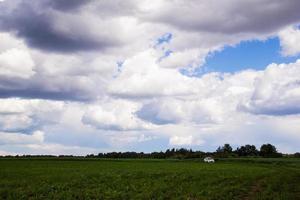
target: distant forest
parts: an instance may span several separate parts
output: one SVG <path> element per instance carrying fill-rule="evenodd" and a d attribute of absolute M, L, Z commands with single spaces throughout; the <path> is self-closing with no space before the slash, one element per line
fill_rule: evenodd
<path fill-rule="evenodd" d="M 137 158 L 160 159 L 184 159 L 203 158 L 209 156 L 216 158 L 223 158 L 246 157 L 264 157 L 268 158 L 287 157 L 295 157 L 300 158 L 300 154 L 299 152 L 292 154 L 285 154 L 278 152 L 276 147 L 271 144 L 263 144 L 258 150 L 255 145 L 247 145 L 241 146 L 234 150 L 232 148 L 230 144 L 225 144 L 217 148 L 215 152 L 194 151 L 191 149 L 182 148 L 174 149 L 176 148 L 168 149 L 164 152 L 163 151 L 157 152 L 146 153 L 142 152 L 113 152 L 94 154 L 89 154 L 85 156 L 61 155 L 57 156 L 49 155 L 26 155 L 4 156 L 0 156 L 1 157 L 58 157 L 67 158 L 72 157 L 87 158 L 114 158 L 118 159 L 129 158 Z"/>

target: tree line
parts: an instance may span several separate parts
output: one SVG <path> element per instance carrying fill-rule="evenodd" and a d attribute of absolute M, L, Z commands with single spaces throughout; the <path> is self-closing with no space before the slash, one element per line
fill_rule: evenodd
<path fill-rule="evenodd" d="M 244 157 L 265 157 L 270 158 L 283 157 L 295 157 L 300 158 L 300 154 L 299 152 L 292 154 L 284 154 L 280 153 L 274 145 L 270 144 L 263 144 L 258 150 L 255 145 L 251 145 L 249 144 L 238 147 L 234 151 L 230 144 L 225 144 L 219 147 L 213 152 L 193 151 L 192 149 L 180 148 L 176 148 L 168 149 L 165 151 L 147 153 L 141 152 L 113 152 L 94 154 L 89 154 L 85 156 L 61 155 L 57 156 L 49 155 L 26 155 L 6 156 L 3 157 L 49 157 L 72 158 L 114 158 L 118 159 L 129 158 L 135 159 L 136 158 L 163 159 L 182 159 L 203 158 L 209 156 L 216 158 Z"/>
<path fill-rule="evenodd" d="M 263 144 L 258 151 L 255 145 L 251 145 L 247 144 L 248 145 L 241 146 L 234 150 L 233 149 L 230 144 L 225 144 L 217 148 L 215 152 L 194 151 L 191 149 L 182 148 L 174 149 L 176 148 L 168 149 L 164 152 L 163 151 L 157 152 L 147 153 L 139 152 L 141 153 L 135 152 L 118 152 L 100 153 L 97 155 L 91 154 L 86 156 L 88 157 L 111 158 L 153 158 L 162 159 L 169 158 L 180 159 L 199 158 L 203 158 L 209 156 L 218 158 L 237 157 L 281 157 L 284 155 L 278 152 L 276 147 L 271 144 Z M 297 153 L 289 156 L 299 155 Z"/>

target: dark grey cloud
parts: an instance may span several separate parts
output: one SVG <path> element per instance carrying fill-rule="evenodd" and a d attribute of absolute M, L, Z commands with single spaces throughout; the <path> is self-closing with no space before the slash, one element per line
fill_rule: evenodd
<path fill-rule="evenodd" d="M 61 0 L 47 0 L 47 5 L 53 7 L 55 9 L 65 11 L 75 10 L 93 1 L 93 0 Z"/>
<path fill-rule="evenodd" d="M 53 9 L 70 12 L 75 12 L 84 7 L 87 6 L 93 7 L 93 11 L 97 12 L 97 14 L 103 17 L 109 17 L 119 15 L 134 15 L 134 14 L 137 9 L 138 0 L 125 0 L 127 1 L 121 0 L 89 0 L 48 0 L 47 2 L 47 6 L 49 6 L 53 8 Z"/>
<path fill-rule="evenodd" d="M 84 4 L 85 4 L 91 1 L 65 1 L 67 0 L 59 1 L 50 1 L 46 0 L 38 1 L 26 1 L 17 1 L 13 4 L 10 2 L 0 4 L 0 26 L 0 30 L 13 33 L 17 36 L 24 39 L 29 46 L 47 51 L 60 52 L 66 53 L 79 51 L 102 50 L 108 47 L 114 46 L 118 43 L 113 40 L 109 40 L 106 38 L 98 38 L 92 37 L 88 34 L 77 34 L 75 30 L 71 35 L 60 31 L 55 28 L 55 18 L 51 13 L 50 7 L 64 12 L 72 12 L 72 9 L 78 8 Z M 81 29 L 80 25 L 72 28 L 76 29 Z M 56 20 L 64 20 L 63 18 Z"/>
<path fill-rule="evenodd" d="M 289 102 L 285 104 L 280 105 L 272 104 L 272 102 L 265 102 L 265 104 L 261 105 L 255 105 L 255 104 L 248 106 L 239 106 L 238 109 L 242 111 L 249 112 L 253 114 L 260 115 L 280 116 L 293 115 L 295 115 L 300 114 L 300 107 L 299 102 L 293 102 L 295 104 L 290 104 L 291 102 Z M 270 105 L 267 104 L 269 103 Z"/>
<path fill-rule="evenodd" d="M 24 88 L 22 89 L 0 89 L 0 98 L 5 98 L 18 97 L 32 99 L 43 99 L 58 100 L 81 101 L 85 101 L 89 100 L 90 96 L 84 96 L 84 93 L 79 93 L 75 91 L 54 91 L 44 90 L 41 88 Z"/>
<path fill-rule="evenodd" d="M 209 32 L 229 34 L 238 33 L 269 33 L 289 24 L 300 22 L 300 14 L 299 10 L 300 4 L 300 0 L 289 0 L 285 1 L 279 0 L 223 0 L 225 1 L 213 0 L 208 2 L 204 2 L 199 0 L 193 0 L 188 2 L 179 0 L 179 1 L 170 0 L 164 2 L 161 8 L 152 10 L 141 15 L 141 17 L 147 20 L 168 24 L 183 30 Z"/>
<path fill-rule="evenodd" d="M 39 75 L 32 77 L 30 80 L 26 79 L 16 78 L 13 79 L 4 77 L 0 77 L 0 98 L 5 98 L 18 97 L 28 99 L 44 99 L 68 101 L 90 101 L 96 98 L 96 94 L 94 92 L 94 86 L 90 87 L 82 84 L 81 85 L 79 80 L 74 77 L 63 77 L 65 76 L 57 77 L 49 77 Z M 101 91 L 97 91 L 97 95 L 101 93 Z"/>
<path fill-rule="evenodd" d="M 86 27 L 79 23 L 88 23 L 88 19 L 84 19 L 80 22 L 71 24 L 66 20 L 64 24 L 68 30 L 71 26 L 72 33 L 67 33 L 57 29 L 56 25 L 57 21 L 65 21 L 64 17 L 59 15 L 53 15 L 53 10 L 56 13 L 71 13 L 75 16 L 80 15 L 82 10 L 89 12 L 89 14 L 108 20 L 116 16 L 130 16 L 135 18 L 141 22 L 149 21 L 157 23 L 170 25 L 181 30 L 200 32 L 220 33 L 229 35 L 243 33 L 270 33 L 278 30 L 284 26 L 295 23 L 300 22 L 300 13 L 298 9 L 300 6 L 300 0 L 294 0 L 283 1 L 279 0 L 225 0 L 223 1 L 213 0 L 208 3 L 199 0 L 185 1 L 175 1 L 171 0 L 163 1 L 162 6 L 158 8 L 151 9 L 146 12 L 140 6 L 142 2 L 133 0 L 123 1 L 119 0 L 111 1 L 79 0 L 33 0 L 29 1 L 23 0 L 11 0 L 0 3 L 0 30 L 13 33 L 24 40 L 29 46 L 47 51 L 67 53 L 81 51 L 88 51 L 103 50 L 113 47 L 117 47 L 124 44 L 121 40 L 122 36 L 116 33 L 117 27 L 112 29 L 111 37 L 91 34 L 93 32 L 98 33 L 102 31 L 107 33 L 107 25 L 101 30 L 101 23 L 96 23 L 98 27 Z"/>

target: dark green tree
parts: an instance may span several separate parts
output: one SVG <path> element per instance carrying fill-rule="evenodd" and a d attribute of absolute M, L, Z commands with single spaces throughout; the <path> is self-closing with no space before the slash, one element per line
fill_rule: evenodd
<path fill-rule="evenodd" d="M 225 157 L 232 156 L 234 155 L 232 151 L 232 146 L 231 148 L 230 144 L 225 144 L 221 147 L 218 147 L 217 151 L 216 149 L 216 155 L 219 157 Z"/>
<path fill-rule="evenodd" d="M 279 157 L 281 154 L 278 153 L 276 147 L 274 145 L 270 144 L 263 144 L 260 148 L 260 155 L 264 157 Z"/>
<path fill-rule="evenodd" d="M 227 143 L 222 146 L 224 147 L 217 147 L 219 148 L 215 151 L 218 153 L 232 153 L 232 146 L 231 148 L 230 144 L 227 144 Z"/>
<path fill-rule="evenodd" d="M 232 153 L 232 146 L 231 148 L 230 144 L 224 144 L 223 149 L 224 152 L 227 153 Z"/>
<path fill-rule="evenodd" d="M 300 158 L 300 152 L 296 152 L 295 154 L 294 152 L 294 157 L 299 158 Z"/>
<path fill-rule="evenodd" d="M 237 148 L 236 152 L 238 155 L 239 156 L 255 156 L 259 155 L 259 153 L 255 146 L 253 145 L 251 145 L 247 144 L 247 145 L 239 147 L 240 148 Z"/>

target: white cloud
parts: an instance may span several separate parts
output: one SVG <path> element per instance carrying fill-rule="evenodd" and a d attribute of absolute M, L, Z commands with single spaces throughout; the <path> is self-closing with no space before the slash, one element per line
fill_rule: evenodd
<path fill-rule="evenodd" d="M 193 136 L 189 135 L 191 136 L 178 136 L 174 135 L 176 136 L 172 136 L 169 141 L 169 145 L 174 146 L 187 146 L 196 145 L 200 145 L 204 142 L 203 141 L 194 139 Z"/>
<path fill-rule="evenodd" d="M 107 149 L 101 148 L 93 148 L 77 146 L 64 145 L 60 144 L 52 143 L 37 143 L 35 144 L 14 144 L 2 146 L 2 148 L 6 149 L 8 150 L 1 150 L 0 152 L 0 156 L 2 152 L 3 154 L 1 155 L 57 155 L 55 156 L 62 155 L 79 155 L 83 156 L 91 153 L 96 154 L 100 152 L 107 152 Z"/>
<path fill-rule="evenodd" d="M 13 133 L 0 132 L 0 136 L 1 140 L 0 141 L 0 145 L 11 144 L 9 145 L 24 144 L 38 144 L 43 143 L 44 139 L 44 133 L 41 131 L 36 131 L 29 135 L 29 134 L 16 133 L 12 132 Z"/>
<path fill-rule="evenodd" d="M 51 143 L 43 143 L 41 144 L 29 144 L 21 146 L 22 150 L 19 154 L 23 154 L 44 155 L 62 155 L 85 155 L 93 153 L 96 154 L 105 151 L 105 149 L 101 149 L 85 147 L 75 146 L 71 146 L 59 144 Z"/>
<path fill-rule="evenodd" d="M 0 115 L 0 131 L 7 145 L 0 146 L 1 152 L 50 153 L 69 153 L 82 154 L 104 150 L 129 149 L 128 144 L 140 144 L 156 139 L 165 141 L 164 145 L 212 147 L 219 145 L 225 141 L 235 144 L 248 143 L 260 144 L 256 141 L 276 142 L 283 149 L 291 144 L 293 150 L 299 147 L 292 141 L 299 141 L 297 134 L 300 109 L 299 62 L 288 64 L 273 64 L 261 71 L 249 70 L 233 73 L 207 73 L 197 77 L 190 77 L 180 73 L 179 68 L 187 70 L 204 65 L 206 56 L 215 51 L 220 51 L 227 45 L 232 46 L 247 40 L 262 40 L 279 35 L 283 55 L 289 56 L 298 54 L 299 29 L 289 26 L 299 22 L 299 1 L 247 0 L 243 1 L 231 0 L 203 2 L 199 1 L 133 1 L 118 1 L 113 2 L 91 1 L 59 7 L 50 1 L 19 2 L 7 1 L 0 6 L 0 28 L 10 33 L 0 33 Z M 172 34 L 172 40 L 157 46 L 157 39 L 166 34 Z M 43 137 L 38 134 L 28 134 L 38 130 L 43 131 Z M 173 51 L 169 56 L 164 55 L 167 51 Z M 26 144 L 19 144 L 23 138 Z M 124 63 L 118 68 L 117 63 Z"/>
<path fill-rule="evenodd" d="M 189 95 L 194 93 L 198 91 L 198 88 L 194 87 L 190 87 L 197 82 L 197 78 L 189 78 L 181 74 L 175 69 L 171 69 L 161 68 L 157 62 L 159 58 L 158 52 L 153 49 L 149 49 L 139 53 L 135 56 L 128 59 L 124 62 L 122 66 L 122 70 L 118 77 L 113 80 L 108 87 L 108 92 L 114 95 L 126 97 L 131 97 L 135 98 L 144 97 L 167 96 L 185 95 Z"/>
<path fill-rule="evenodd" d="M 120 131 L 133 130 L 147 129 L 151 127 L 150 125 L 144 122 L 135 116 L 135 112 L 139 109 L 139 105 L 133 102 L 121 100 L 114 100 L 110 99 L 109 101 L 105 102 L 100 102 L 99 105 L 91 105 L 86 112 L 83 117 L 82 122 L 86 124 L 91 125 L 99 129 L 110 130 L 116 130 Z"/>
<path fill-rule="evenodd" d="M 295 56 L 299 54 L 300 52 L 300 45 L 299 47 L 300 39 L 300 31 L 298 27 L 294 26 L 290 26 L 280 31 L 278 35 L 279 35 L 280 43 L 282 49 L 281 53 L 285 56 Z"/>
<path fill-rule="evenodd" d="M 38 100 L 10 99 L 0 99 L 0 130 L 5 131 L 23 131 L 27 132 L 33 130 L 31 129 L 36 129 L 45 125 L 53 123 L 58 123 L 60 118 L 64 103 L 60 102 L 57 102 Z"/>
<path fill-rule="evenodd" d="M 159 64 L 161 67 L 172 68 L 195 68 L 202 65 L 205 61 L 204 59 L 208 52 L 207 51 L 201 52 L 201 50 L 197 49 L 190 49 L 188 50 L 187 50 L 176 52 L 171 53 L 169 56 L 163 59 L 162 60 Z"/>
<path fill-rule="evenodd" d="M 262 76 L 258 77 L 255 83 L 255 88 L 253 94 L 241 107 L 243 109 L 256 114 L 277 115 L 282 115 L 299 114 L 300 112 L 300 60 L 299 60 L 294 63 L 286 64 L 272 64 L 267 67 L 263 73 Z"/>
<path fill-rule="evenodd" d="M 121 134 L 118 132 L 113 132 L 115 133 L 108 135 L 110 136 L 106 138 L 108 144 L 119 149 L 123 151 L 126 151 L 126 149 L 128 146 L 129 145 L 137 144 L 157 139 L 157 136 L 148 133 L 148 130 L 147 132 L 140 130 L 136 131 L 130 131 L 122 132 Z"/>
<path fill-rule="evenodd" d="M 25 50 L 23 50 L 14 48 L 8 50 L 1 53 L 0 54 L 0 75 L 6 76 L 9 77 L 13 77 L 28 78 L 35 74 L 34 69 L 34 62 L 31 57 L 29 53 Z"/>
<path fill-rule="evenodd" d="M 190 100 L 181 99 L 161 98 L 163 99 L 156 100 L 144 105 L 137 113 L 140 118 L 144 119 L 156 124 L 166 124 L 170 123 L 175 124 L 187 122 L 198 123 L 217 123 L 221 122 L 224 115 L 224 109 L 222 104 L 217 100 L 213 98 L 202 99 L 194 100 L 190 99 Z"/>
<path fill-rule="evenodd" d="M 4 33 L 0 32 L 0 53 L 1 53 L 8 50 L 8 49 L 19 48 L 26 48 L 26 45 L 22 42 L 23 41 L 14 37 L 10 34 L 8 33 Z"/>
<path fill-rule="evenodd" d="M 24 114 L 16 114 L 12 115 L 0 115 L 0 130 L 7 131 L 12 131 L 25 130 L 31 128 L 33 121 L 30 117 Z"/>
<path fill-rule="evenodd" d="M 12 152 L 4 151 L 0 150 L 0 156 L 12 155 L 16 155 L 16 153 Z"/>
<path fill-rule="evenodd" d="M 8 34 L 0 33 L 0 39 L 1 43 L 0 48 L 0 97 L 18 97 L 63 100 L 86 100 L 95 99 L 103 93 L 106 82 L 112 78 L 117 73 L 117 57 L 109 54 L 91 53 L 80 55 L 76 54 L 68 55 L 43 52 L 30 49 L 25 46 L 22 41 Z M 96 85 L 99 90 L 95 91 Z M 9 42 L 5 42 L 7 39 Z"/>

